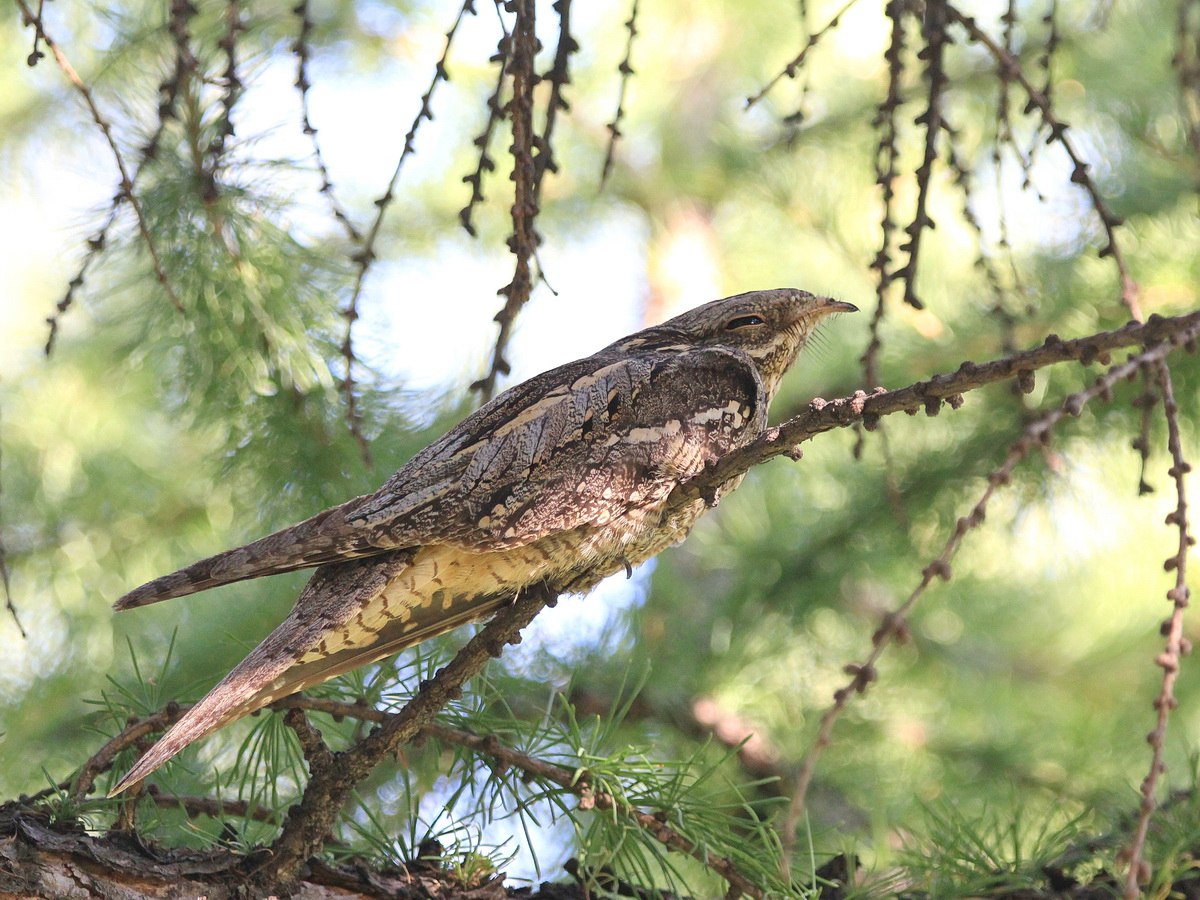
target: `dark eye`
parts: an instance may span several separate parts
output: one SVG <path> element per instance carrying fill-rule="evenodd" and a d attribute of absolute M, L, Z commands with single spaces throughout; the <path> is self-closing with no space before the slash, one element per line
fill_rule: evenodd
<path fill-rule="evenodd" d="M 726 330 L 734 330 L 746 327 L 764 325 L 764 320 L 760 317 L 756 315 L 745 315 L 731 319 L 726 326 Z"/>

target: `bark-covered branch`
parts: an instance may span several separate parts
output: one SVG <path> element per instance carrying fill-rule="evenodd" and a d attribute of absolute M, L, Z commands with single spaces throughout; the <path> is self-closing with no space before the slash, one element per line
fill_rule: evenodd
<path fill-rule="evenodd" d="M 698 499 L 712 496 L 718 486 L 779 455 L 797 456 L 803 443 L 824 432 L 860 422 L 871 431 L 885 415 L 904 412 L 910 415 L 924 409 L 928 415 L 936 415 L 944 402 L 957 409 L 963 402 L 963 393 L 1014 378 L 1027 387 L 1035 371 L 1061 362 L 1076 361 L 1087 365 L 1104 358 L 1109 352 L 1122 348 L 1144 346 L 1169 339 L 1200 325 L 1200 311 L 1181 316 L 1166 318 L 1152 315 L 1145 323 L 1131 321 L 1121 328 L 1072 340 L 1049 335 L 1040 346 L 981 364 L 965 362 L 956 370 L 892 391 L 877 386 L 871 394 L 860 390 L 852 396 L 828 401 L 815 398 L 804 412 L 767 431 L 755 441 L 731 453 L 697 477 L 675 489 L 670 499 L 672 509 Z"/>

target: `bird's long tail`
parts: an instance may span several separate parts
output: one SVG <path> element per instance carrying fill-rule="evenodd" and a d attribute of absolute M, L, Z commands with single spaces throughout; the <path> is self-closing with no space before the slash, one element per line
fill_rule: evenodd
<path fill-rule="evenodd" d="M 243 580 L 318 566 L 342 560 L 379 554 L 390 548 L 367 544 L 364 532 L 346 526 L 346 514 L 364 499 L 360 497 L 325 511 L 302 522 L 235 549 L 220 553 L 153 580 L 127 593 L 114 603 L 115 610 L 124 610 L 194 593 L 210 588 Z"/>
<path fill-rule="evenodd" d="M 467 622 L 489 615 L 512 599 L 507 593 L 459 600 L 450 605 L 422 601 L 428 599 L 410 591 L 407 597 L 390 596 L 387 615 L 364 620 L 362 611 L 380 607 L 379 597 L 396 593 L 396 584 L 403 582 L 406 588 L 428 584 L 428 572 L 404 573 L 405 568 L 420 570 L 426 565 L 410 551 L 398 551 L 384 556 L 321 567 L 310 582 L 289 617 L 203 698 L 190 709 L 142 757 L 108 794 L 114 796 L 145 778 L 193 742 L 273 702 L 361 666 L 375 662 Z"/>

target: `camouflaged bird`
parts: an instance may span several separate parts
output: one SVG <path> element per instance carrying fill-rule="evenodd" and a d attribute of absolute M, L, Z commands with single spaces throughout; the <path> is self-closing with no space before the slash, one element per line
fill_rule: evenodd
<path fill-rule="evenodd" d="M 665 502 L 675 487 L 702 472 L 706 465 L 759 436 L 780 379 L 824 317 L 856 307 L 793 288 L 748 293 L 714 301 L 620 340 L 589 357 L 555 368 L 503 392 L 417 455 L 379 489 L 242 547 L 219 554 L 138 587 L 114 604 L 120 611 L 233 582 L 310 567 L 319 567 L 285 620 L 151 748 L 113 790 L 114 795 L 141 780 L 199 737 L 286 696 L 495 612 L 527 587 L 541 584 L 558 593 L 584 593 L 607 576 L 642 562 L 684 538 L 707 506 L 701 499 L 668 513 Z M 725 493 L 738 485 L 740 476 L 721 487 Z"/>

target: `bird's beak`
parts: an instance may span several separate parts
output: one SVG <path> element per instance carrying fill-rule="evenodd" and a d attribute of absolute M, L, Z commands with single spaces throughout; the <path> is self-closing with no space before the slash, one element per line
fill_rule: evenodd
<path fill-rule="evenodd" d="M 825 297 L 827 298 L 818 298 L 820 302 L 818 308 L 822 315 L 838 313 L 858 312 L 858 307 L 851 303 Z"/>

